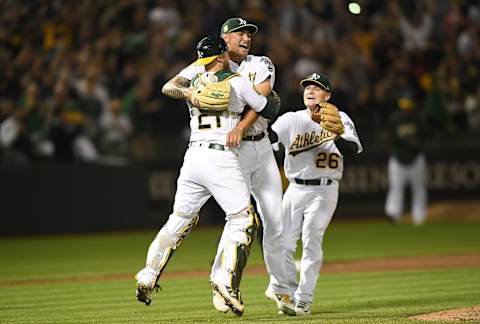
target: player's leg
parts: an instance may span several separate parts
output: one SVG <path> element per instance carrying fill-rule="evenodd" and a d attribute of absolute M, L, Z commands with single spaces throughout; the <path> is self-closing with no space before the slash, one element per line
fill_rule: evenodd
<path fill-rule="evenodd" d="M 297 273 L 294 256 L 297 248 L 297 243 L 300 237 L 304 219 L 303 215 L 306 202 L 304 190 L 298 185 L 294 184 L 290 184 L 284 195 L 282 203 L 282 211 L 285 219 L 284 226 L 285 254 L 285 269 L 287 277 L 288 292 L 292 299 L 298 286 Z"/>
<path fill-rule="evenodd" d="M 287 281 L 284 269 L 284 255 L 285 245 L 283 237 L 282 198 L 282 186 L 280 174 L 275 160 L 271 148 L 267 148 L 270 150 L 263 154 L 264 158 L 258 170 L 252 174 L 252 194 L 256 201 L 258 210 L 263 224 L 263 246 L 264 258 L 268 273 L 270 274 L 270 282 L 269 287 L 272 291 L 282 294 L 288 293 Z"/>
<path fill-rule="evenodd" d="M 244 180 L 247 186 L 247 188 L 251 188 L 251 178 L 252 174 L 257 167 L 256 164 L 256 157 L 255 146 L 253 146 L 253 142 L 242 142 L 240 148 L 239 147 L 238 161 L 240 164 L 240 168 L 243 175 Z M 220 264 L 221 256 L 226 240 L 221 238 L 226 238 L 222 231 L 218 239 L 217 252 L 213 262 L 214 266 Z M 222 311 L 222 308 L 217 310 Z"/>
<path fill-rule="evenodd" d="M 257 217 L 250 203 L 250 192 L 246 184 L 237 159 L 234 152 L 219 152 L 218 158 L 211 161 L 213 167 L 209 170 L 205 170 L 205 175 L 209 179 L 207 187 L 226 215 L 226 222 L 221 240 L 223 248 L 217 255 L 212 269 L 211 278 L 212 288 L 220 294 L 232 311 L 238 315 L 243 315 L 244 307 L 240 292 L 240 284 L 244 268 L 248 259 L 252 242 L 255 238 L 258 225 Z"/>
<path fill-rule="evenodd" d="M 175 197 L 173 212 L 149 246 L 147 255 L 146 266 L 136 274 L 137 284 L 137 299 L 147 305 L 151 303 L 151 294 L 157 286 L 157 282 L 163 270 L 176 249 L 181 243 L 184 238 L 189 234 L 198 221 L 198 212 L 211 195 L 204 187 L 196 183 L 195 174 L 195 166 L 190 165 L 187 158 L 188 156 L 193 161 L 190 154 L 187 151 L 186 160 L 181 170 L 177 183 L 177 191 Z"/>
<path fill-rule="evenodd" d="M 260 158 L 257 169 L 252 175 L 252 193 L 257 203 L 257 207 L 262 221 L 263 243 L 262 245 L 264 258 L 267 270 L 270 276 L 270 282 L 265 293 L 268 298 L 272 299 L 281 311 L 290 315 L 295 315 L 294 304 L 290 299 L 285 268 L 285 240 L 283 234 L 282 197 L 282 186 L 280 174 L 269 141 L 265 140 L 265 143 L 261 142 L 257 143 Z"/>
<path fill-rule="evenodd" d="M 389 190 L 387 196 L 385 207 L 385 211 L 388 217 L 392 218 L 393 222 L 399 222 L 401 218 L 403 212 L 404 198 L 404 191 L 406 182 L 406 175 L 405 168 L 400 164 L 396 158 L 390 157 L 388 164 L 388 168 Z"/>
<path fill-rule="evenodd" d="M 298 287 L 295 293 L 295 298 L 297 315 L 306 315 L 311 313 L 311 305 L 320 270 L 323 260 L 323 251 L 322 246 L 324 234 L 330 222 L 336 207 L 338 198 L 338 183 L 336 182 L 328 186 L 317 187 L 311 194 L 311 203 L 307 204 L 304 216 L 304 220 L 302 230 L 302 257 L 300 267 L 300 278 Z"/>
<path fill-rule="evenodd" d="M 412 165 L 411 172 L 412 194 L 412 211 L 413 223 L 416 225 L 421 225 L 425 222 L 426 218 L 427 193 L 426 184 L 426 161 L 424 155 L 419 155 Z"/>

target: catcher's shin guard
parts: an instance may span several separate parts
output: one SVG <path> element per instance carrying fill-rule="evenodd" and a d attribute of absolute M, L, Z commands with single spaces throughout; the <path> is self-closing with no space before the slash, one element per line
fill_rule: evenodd
<path fill-rule="evenodd" d="M 146 268 L 153 270 L 155 275 L 151 282 L 144 283 L 149 289 L 153 289 L 155 287 L 160 275 L 176 249 L 180 245 L 183 240 L 191 231 L 198 222 L 199 218 L 199 214 L 184 214 L 179 212 L 175 212 L 169 216 L 167 223 L 162 228 L 150 245 L 147 256 Z"/>
<path fill-rule="evenodd" d="M 225 247 L 222 253 L 222 267 L 229 275 L 230 288 L 235 289 L 239 288 L 243 270 L 247 262 L 251 246 L 256 236 L 259 225 L 257 216 L 252 206 L 235 215 L 230 216 L 226 226 L 231 226 L 233 230 Z"/>

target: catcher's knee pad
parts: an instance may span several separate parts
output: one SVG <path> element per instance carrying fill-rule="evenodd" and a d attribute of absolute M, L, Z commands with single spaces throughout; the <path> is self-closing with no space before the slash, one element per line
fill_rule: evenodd
<path fill-rule="evenodd" d="M 187 214 L 176 212 L 169 216 L 167 223 L 161 229 L 151 244 L 148 251 L 147 258 L 147 266 L 157 272 L 157 278 L 161 273 L 175 250 L 198 222 L 199 218 L 199 214 Z"/>
<path fill-rule="evenodd" d="M 252 206 L 238 213 L 230 216 L 226 226 L 229 237 L 222 252 L 222 268 L 230 274 L 230 287 L 235 289 L 239 287 L 243 270 L 247 262 L 251 245 L 256 236 L 258 225 L 258 218 Z"/>

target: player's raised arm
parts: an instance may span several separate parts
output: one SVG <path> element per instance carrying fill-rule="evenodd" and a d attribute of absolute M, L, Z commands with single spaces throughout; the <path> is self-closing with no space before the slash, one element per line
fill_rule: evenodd
<path fill-rule="evenodd" d="M 175 76 L 162 86 L 162 93 L 167 96 L 174 99 L 186 99 L 190 100 L 191 95 L 190 82 L 188 79 L 179 75 Z"/>

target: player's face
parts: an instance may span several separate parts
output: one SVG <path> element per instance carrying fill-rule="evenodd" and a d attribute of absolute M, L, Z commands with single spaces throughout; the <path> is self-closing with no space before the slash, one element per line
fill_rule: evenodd
<path fill-rule="evenodd" d="M 248 54 L 251 45 L 252 35 L 248 30 L 244 30 L 237 31 L 228 33 L 223 36 L 228 46 L 231 57 L 236 59 L 243 60 Z"/>
<path fill-rule="evenodd" d="M 305 87 L 303 97 L 305 106 L 309 108 L 309 109 L 313 109 L 317 104 L 328 101 L 330 99 L 331 95 L 330 93 L 325 90 L 321 87 L 315 84 L 309 84 Z"/>

